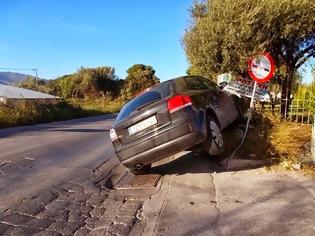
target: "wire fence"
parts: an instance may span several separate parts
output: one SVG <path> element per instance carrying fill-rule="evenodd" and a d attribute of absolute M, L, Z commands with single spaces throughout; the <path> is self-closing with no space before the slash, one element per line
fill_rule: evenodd
<path fill-rule="evenodd" d="M 297 99 L 284 99 L 280 101 L 273 103 L 272 103 L 263 104 L 261 109 L 271 111 L 274 113 L 278 113 L 284 117 L 286 121 L 307 124 L 313 124 L 314 120 L 315 108 L 315 99 L 295 98 Z M 281 113 L 281 108 L 285 110 Z M 290 104 L 287 106 L 288 102 Z"/>
<path fill-rule="evenodd" d="M 315 101 L 313 100 L 299 99 L 293 99 L 289 107 L 289 110 L 285 116 L 289 118 L 287 119 L 291 122 L 304 123 L 308 124 L 312 124 L 313 122 L 313 114 L 315 106 Z"/>

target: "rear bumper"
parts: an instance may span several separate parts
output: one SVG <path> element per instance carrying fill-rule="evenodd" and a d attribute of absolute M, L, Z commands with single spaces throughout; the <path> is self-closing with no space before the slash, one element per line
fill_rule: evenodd
<path fill-rule="evenodd" d="M 186 122 L 172 128 L 143 142 L 142 143 L 120 151 L 116 153 L 121 162 L 127 167 L 132 169 L 136 167 L 134 166 L 139 163 L 146 165 L 165 158 L 175 154 L 179 152 L 190 148 L 204 141 L 206 137 L 201 131 L 199 125 L 192 121 L 193 122 Z"/>

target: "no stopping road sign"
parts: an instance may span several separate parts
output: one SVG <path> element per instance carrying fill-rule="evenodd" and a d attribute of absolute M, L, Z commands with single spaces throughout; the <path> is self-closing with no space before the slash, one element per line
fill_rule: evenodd
<path fill-rule="evenodd" d="M 257 82 L 259 83 L 263 83 L 268 81 L 273 76 L 275 68 L 273 59 L 272 58 L 269 53 L 264 52 L 263 54 L 257 55 L 249 59 L 248 64 L 248 72 L 251 78 Z"/>

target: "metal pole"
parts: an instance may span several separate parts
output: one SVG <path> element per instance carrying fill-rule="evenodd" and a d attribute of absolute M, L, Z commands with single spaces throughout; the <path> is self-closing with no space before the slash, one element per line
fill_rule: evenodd
<path fill-rule="evenodd" d="M 252 93 L 250 105 L 249 112 L 247 119 L 246 128 L 242 138 L 241 142 L 236 148 L 233 152 L 226 160 L 224 164 L 226 169 L 227 167 L 228 169 L 228 164 L 230 159 L 234 158 L 235 155 L 239 149 L 243 144 L 247 135 L 250 121 L 252 119 L 252 115 L 254 108 L 254 103 L 255 95 L 257 84 L 257 83 L 255 80 L 253 91 Z"/>
<path fill-rule="evenodd" d="M 315 111 L 313 110 L 313 122 L 312 131 L 311 148 L 311 157 L 314 164 L 315 162 Z M 311 87 L 311 94 L 312 96 L 310 100 L 311 104 L 313 101 L 313 104 L 314 106 L 315 104 L 313 100 L 314 99 L 314 95 L 312 90 L 315 89 L 314 87 L 315 85 L 315 78 L 313 78 Z M 313 109 L 315 109 L 315 106 L 314 107 Z"/>
<path fill-rule="evenodd" d="M 291 110 L 289 115 L 290 119 L 290 122 L 292 122 L 293 106 L 294 102 L 293 103 L 294 99 L 291 104 L 291 109 L 289 110 Z"/>
<path fill-rule="evenodd" d="M 255 81 L 253 90 L 251 98 L 250 107 L 250 109 L 253 109 L 254 107 L 254 101 L 255 95 L 257 84 L 257 82 Z"/>
<path fill-rule="evenodd" d="M 315 164 L 315 115 L 313 115 L 313 121 L 312 130 L 312 134 L 311 149 L 311 154 L 312 160 Z"/>
<path fill-rule="evenodd" d="M 38 73 L 37 68 L 35 68 L 31 70 L 35 71 L 35 82 L 38 87 Z"/>
<path fill-rule="evenodd" d="M 289 84 L 288 80 L 288 76 L 287 73 L 285 77 L 286 79 L 286 92 L 285 97 L 286 95 L 285 100 L 285 112 L 284 110 L 285 115 L 284 117 L 286 120 L 287 116 L 287 112 L 288 113 L 287 109 L 288 101 L 289 97 L 288 99 L 288 86 Z"/>
<path fill-rule="evenodd" d="M 283 91 L 282 93 L 283 85 L 283 79 L 279 78 L 281 79 L 281 83 L 280 87 L 281 85 L 280 92 L 281 90 L 280 103 L 280 117 L 282 114 L 282 108 L 283 96 L 282 95 Z"/>

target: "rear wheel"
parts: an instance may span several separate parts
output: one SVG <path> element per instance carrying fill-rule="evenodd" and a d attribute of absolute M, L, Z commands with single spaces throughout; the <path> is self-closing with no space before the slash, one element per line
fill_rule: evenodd
<path fill-rule="evenodd" d="M 214 156 L 222 154 L 224 150 L 224 141 L 220 126 L 218 120 L 214 117 L 210 115 L 208 115 L 207 118 L 207 123 L 208 135 L 207 139 L 203 145 L 204 150 L 209 154 Z"/>

